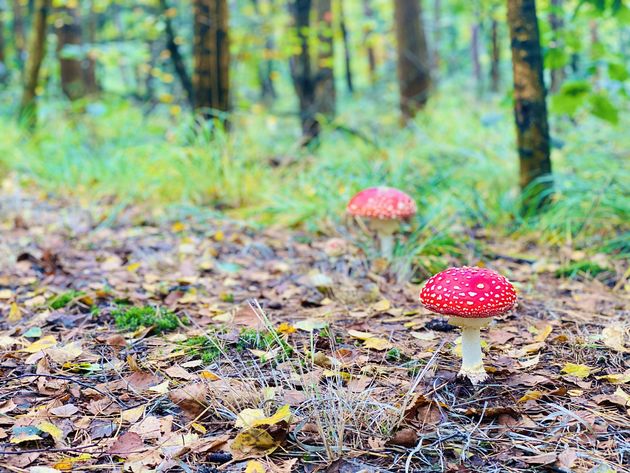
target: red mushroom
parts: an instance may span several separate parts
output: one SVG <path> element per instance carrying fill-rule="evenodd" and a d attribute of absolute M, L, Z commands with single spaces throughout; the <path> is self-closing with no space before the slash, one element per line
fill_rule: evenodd
<path fill-rule="evenodd" d="M 420 300 L 425 307 L 435 312 L 451 316 L 448 323 L 462 327 L 462 366 L 458 376 L 467 377 L 474 385 L 488 378 L 483 365 L 480 336 L 480 329 L 488 324 L 491 317 L 504 314 L 515 307 L 517 298 L 514 287 L 505 277 L 490 269 L 474 267 L 461 267 L 459 268 L 450 268 L 433 276 L 427 281 L 420 294 Z"/>
<path fill-rule="evenodd" d="M 382 257 L 391 258 L 393 251 L 393 235 L 399 227 L 401 220 L 407 219 L 413 216 L 417 210 L 414 200 L 407 194 L 397 189 L 383 186 L 365 189 L 356 194 L 348 203 L 347 212 L 352 215 L 366 218 L 369 222 L 369 227 L 376 232 L 380 240 Z"/>

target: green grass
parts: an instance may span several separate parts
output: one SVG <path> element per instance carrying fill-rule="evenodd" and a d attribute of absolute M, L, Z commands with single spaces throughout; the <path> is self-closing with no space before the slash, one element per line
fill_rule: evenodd
<path fill-rule="evenodd" d="M 156 333 L 161 333 L 175 330 L 185 321 L 172 312 L 164 308 L 149 306 L 144 306 L 140 307 L 134 306 L 128 307 L 120 306 L 111 311 L 116 325 L 120 329 L 130 331 L 136 330 L 142 327 L 152 327 Z"/>
<path fill-rule="evenodd" d="M 70 290 L 53 297 L 48 302 L 49 307 L 54 310 L 58 310 L 63 308 L 67 306 L 72 301 L 81 297 L 85 295 L 85 293 L 80 291 Z"/>
<path fill-rule="evenodd" d="M 202 361 L 207 364 L 210 364 L 221 356 L 221 349 L 218 340 L 212 337 L 202 336 L 197 336 L 189 338 L 184 344 L 184 345 L 190 349 L 190 354 L 199 356 Z"/>
<path fill-rule="evenodd" d="M 299 226 L 315 232 L 341 226 L 346 202 L 357 191 L 367 186 L 388 184 L 409 192 L 418 202 L 419 214 L 410 227 L 410 243 L 396 250 L 406 266 L 422 266 L 427 273 L 441 268 L 444 253 L 457 257 L 470 242 L 463 228 L 485 228 L 497 237 L 519 236 L 540 243 L 626 257 L 630 254 L 627 237 L 630 208 L 630 168 L 623 163 L 630 145 L 629 116 L 623 108 L 617 128 L 586 115 L 574 123 L 552 116 L 552 131 L 557 147 L 552 151 L 556 194 L 552 204 L 543 215 L 521 217 L 517 180 L 518 174 L 512 114 L 507 104 L 489 100 L 484 102 L 448 89 L 434 98 L 409 129 L 399 129 L 393 88 L 380 94 L 391 107 L 375 104 L 371 92 L 341 103 L 335 124 L 361 131 L 369 140 L 326 126 L 321 146 L 311 151 L 297 148 L 299 128 L 295 117 L 277 117 L 260 107 L 234 115 L 231 135 L 217 131 L 212 140 L 204 130 L 192 131 L 194 127 L 186 112 L 173 118 L 165 105 L 144 116 L 139 108 L 114 99 L 106 100 L 101 111 L 80 113 L 55 109 L 42 114 L 55 117 L 55 126 L 46 127 L 46 119 L 32 137 L 27 137 L 7 118 L 0 118 L 3 135 L 0 145 L 0 165 L 14 170 L 22 180 L 50 192 L 75 195 L 93 202 L 113 195 L 119 204 L 138 203 L 160 209 L 187 209 L 211 206 L 225 210 L 229 215 L 265 225 Z M 274 159 L 286 163 L 275 167 L 270 164 Z"/>
<path fill-rule="evenodd" d="M 610 269 L 601 266 L 596 263 L 588 261 L 579 261 L 564 266 L 555 271 L 556 277 L 562 277 L 575 278 L 582 275 L 585 275 L 593 277 L 605 272 L 610 271 Z"/>

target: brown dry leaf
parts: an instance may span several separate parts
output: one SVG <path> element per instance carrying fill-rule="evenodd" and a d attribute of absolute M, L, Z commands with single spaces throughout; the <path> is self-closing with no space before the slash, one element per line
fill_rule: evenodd
<path fill-rule="evenodd" d="M 183 387 L 169 392 L 169 398 L 182 409 L 189 418 L 196 418 L 206 409 L 207 405 L 206 397 L 208 392 L 207 385 L 200 383 L 191 383 Z"/>
<path fill-rule="evenodd" d="M 516 457 L 515 459 L 529 464 L 536 465 L 545 465 L 553 463 L 557 460 L 558 457 L 556 453 L 545 453 L 541 454 L 527 457 Z"/>
<path fill-rule="evenodd" d="M 78 407 L 72 404 L 68 404 L 50 409 L 50 413 L 58 417 L 70 417 L 79 411 Z"/>
<path fill-rule="evenodd" d="M 604 328 L 601 335 L 603 341 L 605 345 L 612 349 L 621 353 L 625 353 L 629 351 L 626 345 L 625 339 L 627 338 L 628 327 L 621 324 L 615 324 Z"/>
<path fill-rule="evenodd" d="M 562 452 L 558 455 L 557 462 L 558 460 L 558 465 L 564 469 L 569 470 L 573 468 L 576 461 L 578 457 L 576 450 L 572 448 L 568 448 Z"/>
<path fill-rule="evenodd" d="M 165 373 L 172 378 L 181 379 L 189 381 L 195 379 L 195 375 L 192 374 L 180 366 L 178 365 L 174 365 L 165 370 Z"/>
<path fill-rule="evenodd" d="M 116 439 L 114 443 L 110 447 L 107 452 L 107 453 L 125 458 L 135 454 L 140 453 L 146 450 L 143 440 L 139 434 L 132 432 L 127 432 Z"/>
<path fill-rule="evenodd" d="M 54 347 L 46 349 L 45 352 L 52 360 L 59 364 L 63 364 L 67 362 L 72 361 L 78 357 L 83 353 L 82 346 L 81 342 L 75 341 L 62 346 Z"/>

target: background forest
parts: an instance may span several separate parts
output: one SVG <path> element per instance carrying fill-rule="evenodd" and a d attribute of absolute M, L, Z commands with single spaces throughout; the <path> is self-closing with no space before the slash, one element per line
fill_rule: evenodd
<path fill-rule="evenodd" d="M 65 471 L 196 472 L 508 472 L 611 473 L 630 471 L 630 326 L 628 317 L 630 235 L 630 6 L 626 0 L 0 0 L 0 472 L 49 473 Z M 401 199 L 398 221 L 386 223 L 356 210 L 356 193 L 377 185 Z M 451 285 L 461 313 L 446 310 L 447 283 Z M 490 312 L 465 320 L 485 302 Z"/>

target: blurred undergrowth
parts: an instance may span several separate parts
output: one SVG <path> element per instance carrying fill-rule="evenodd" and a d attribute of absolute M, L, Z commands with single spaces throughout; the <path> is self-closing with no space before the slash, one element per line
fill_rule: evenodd
<path fill-rule="evenodd" d="M 556 192 L 552 207 L 538 217 L 522 217 L 518 211 L 517 166 L 512 117 L 508 104 L 489 99 L 485 103 L 461 94 L 444 92 L 433 99 L 425 113 L 421 113 L 412 127 L 399 129 L 396 112 L 358 95 L 339 109 L 345 111 L 326 129 L 319 147 L 306 151 L 298 148 L 299 132 L 296 117 L 270 113 L 259 105 L 233 116 L 231 133 L 196 129 L 186 112 L 162 104 L 147 114 L 138 106 L 115 99 L 74 105 L 77 109 L 69 111 L 66 104 L 43 105 L 41 127 L 30 137 L 18 128 L 9 114 L 0 117 L 0 170 L 14 170 L 23 182 L 53 193 L 74 196 L 94 202 L 101 200 L 162 206 L 212 206 L 230 215 L 267 225 L 302 226 L 311 231 L 328 230 L 342 219 L 346 201 L 359 189 L 374 185 L 391 185 L 407 191 L 416 198 L 420 214 L 410 238 L 417 243 L 414 249 L 403 249 L 410 257 L 455 249 L 469 228 L 484 228 L 494 236 L 518 235 L 538 242 L 629 256 L 628 217 L 630 213 L 630 170 L 627 162 L 630 143 L 627 112 L 616 127 L 586 115 L 574 121 L 554 116 L 552 123 L 554 142 L 553 159 Z"/>

